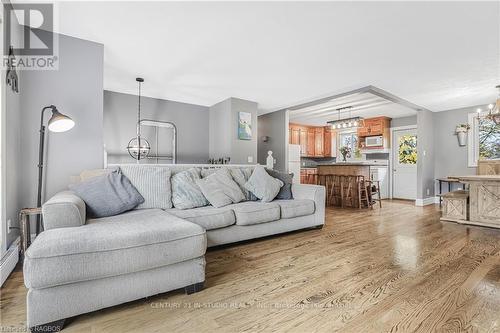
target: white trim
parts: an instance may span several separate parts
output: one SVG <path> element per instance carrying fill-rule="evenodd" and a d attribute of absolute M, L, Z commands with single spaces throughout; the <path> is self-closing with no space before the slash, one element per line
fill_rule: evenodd
<path fill-rule="evenodd" d="M 477 162 L 479 155 L 479 150 L 477 146 L 479 139 L 478 126 L 477 119 L 478 113 L 477 112 L 473 113 L 468 113 L 468 123 L 471 129 L 467 133 L 467 155 L 468 167 L 477 167 Z"/>
<path fill-rule="evenodd" d="M 390 140 L 391 140 L 390 144 L 389 161 L 389 198 L 393 200 L 393 187 L 394 181 L 393 183 L 394 155 L 394 131 L 413 129 L 417 130 L 417 125 L 415 124 L 416 125 L 411 125 L 392 127 L 390 129 Z M 417 144 L 418 146 L 418 142 L 417 140 Z M 417 177 L 417 181 L 418 183 L 418 179 Z"/>
<path fill-rule="evenodd" d="M 439 203 L 439 197 L 427 197 L 429 198 L 421 199 L 416 199 L 415 202 L 415 206 L 424 206 Z"/>
<path fill-rule="evenodd" d="M 9 248 L 6 253 L 2 258 L 0 264 L 0 273 L 1 287 L 7 279 L 11 272 L 13 271 L 19 260 L 19 246 L 20 238 L 18 237 Z"/>

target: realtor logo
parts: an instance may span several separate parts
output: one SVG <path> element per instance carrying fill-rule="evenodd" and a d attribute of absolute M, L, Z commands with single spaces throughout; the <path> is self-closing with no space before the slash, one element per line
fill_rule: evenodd
<path fill-rule="evenodd" d="M 53 4 L 49 3 L 14 3 L 10 4 L 4 4 L 4 23 L 3 68 L 10 68 L 36 70 L 48 70 L 57 69 L 57 58 L 56 53 L 57 35 L 53 33 L 54 29 L 54 11 Z"/>

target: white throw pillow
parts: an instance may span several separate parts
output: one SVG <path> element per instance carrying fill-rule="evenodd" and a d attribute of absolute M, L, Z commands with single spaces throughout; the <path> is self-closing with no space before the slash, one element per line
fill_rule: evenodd
<path fill-rule="evenodd" d="M 281 180 L 271 177 L 266 171 L 263 166 L 259 165 L 255 167 L 253 172 L 249 179 L 245 184 L 245 188 L 254 194 L 258 198 L 263 202 L 271 202 L 277 195 L 284 184 Z"/>
<path fill-rule="evenodd" d="M 203 194 L 213 207 L 222 207 L 233 203 L 237 203 L 245 199 L 245 196 L 239 187 L 237 183 L 233 180 L 229 171 L 227 168 L 221 168 L 205 178 L 196 180 L 196 183 L 200 188 Z"/>

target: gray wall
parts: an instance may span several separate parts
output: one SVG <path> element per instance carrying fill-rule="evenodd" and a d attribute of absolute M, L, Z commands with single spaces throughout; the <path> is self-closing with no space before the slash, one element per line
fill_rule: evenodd
<path fill-rule="evenodd" d="M 258 104 L 254 102 L 236 98 L 230 98 L 210 107 L 209 134 L 209 154 L 210 158 L 231 157 L 231 164 L 253 164 L 257 163 L 257 148 L 258 126 L 257 118 Z M 252 113 L 252 140 L 238 140 L 238 113 L 242 111 Z M 250 156 L 253 161 L 251 162 L 247 161 Z"/>
<path fill-rule="evenodd" d="M 410 116 L 397 118 L 393 118 L 391 121 L 391 127 L 396 127 L 405 126 L 416 125 L 417 123 L 417 115 L 413 115 L 415 116 Z"/>
<path fill-rule="evenodd" d="M 59 69 L 52 71 L 18 71 L 20 95 L 14 96 L 7 91 L 7 118 L 9 122 L 7 133 L 9 149 L 7 153 L 7 193 L 6 220 L 10 219 L 17 225 L 17 215 L 21 207 L 34 207 L 36 203 L 38 151 L 40 112 L 43 107 L 52 104 L 56 105 L 61 112 L 71 117 L 76 123 L 74 128 L 64 133 L 52 133 L 48 131 L 46 136 L 45 185 L 45 199 L 67 187 L 71 176 L 79 174 L 82 170 L 103 167 L 102 119 L 103 83 L 103 45 L 62 35 L 59 35 Z M 12 232 L 8 237 L 6 247 L 10 244 L 18 234 Z M 2 233 L 6 231 L 6 221 L 2 221 Z M 46 113 L 45 125 L 51 115 Z"/>
<path fill-rule="evenodd" d="M 21 127 L 21 95 L 12 91 L 11 87 L 6 85 L 4 80 L 1 85 L 2 89 L 2 128 L 2 146 L 1 148 L 5 155 L 2 161 L 3 168 L 2 168 L 4 184 L 2 184 L 2 209 L 6 216 L 2 216 L 1 227 L 2 240 L 1 245 L 1 253 L 2 255 L 14 240 L 18 237 L 19 233 L 17 229 L 12 229 L 10 233 L 8 231 L 8 225 L 7 221 L 10 220 L 17 226 L 17 217 L 22 205 L 19 184 L 22 178 L 21 169 L 22 164 L 21 143 L 22 134 Z M 22 35 L 21 26 L 12 24 L 11 37 L 18 40 Z M 2 71 L 1 79 L 5 80 L 6 71 Z M 20 79 L 18 84 L 22 85 L 23 81 Z"/>
<path fill-rule="evenodd" d="M 434 185 L 435 181 L 434 172 L 434 158 L 435 154 L 434 149 L 434 119 L 435 113 L 428 111 L 419 111 L 417 115 L 417 136 L 418 140 L 417 151 L 418 155 L 417 170 L 417 199 L 423 199 L 434 196 L 435 187 Z"/>
<path fill-rule="evenodd" d="M 146 97 L 141 97 L 141 118 L 173 122 L 176 126 L 178 131 L 177 142 L 177 163 L 206 163 L 208 159 L 209 139 L 209 111 L 208 107 Z M 108 163 L 130 163 L 135 161 L 128 154 L 125 148 L 131 138 L 135 137 L 136 129 L 138 96 L 110 91 L 104 91 L 104 114 L 103 118 L 104 126 L 104 141 L 108 157 Z M 161 137 L 159 141 L 160 153 L 171 155 L 171 130 L 160 130 Z M 141 133 L 155 149 L 155 142 L 153 132 L 143 127 Z M 170 163 L 170 161 L 158 161 L 162 163 Z"/>
<path fill-rule="evenodd" d="M 258 142 L 257 146 L 258 156 L 258 163 L 265 165 L 269 150 L 271 150 L 275 159 L 275 164 L 274 169 L 285 172 L 288 168 L 288 136 L 289 118 L 287 109 L 262 115 L 258 117 Z M 262 136 L 268 136 L 269 138 L 268 142 L 262 142 Z"/>
<path fill-rule="evenodd" d="M 468 122 L 468 113 L 474 113 L 478 107 L 486 109 L 484 105 L 476 106 L 439 112 L 434 113 L 434 118 L 435 158 L 435 167 L 434 172 L 436 178 L 451 176 L 476 174 L 476 167 L 467 167 L 467 146 L 459 147 L 455 129 L 458 124 L 464 124 Z M 448 190 L 443 188 L 443 191 Z"/>

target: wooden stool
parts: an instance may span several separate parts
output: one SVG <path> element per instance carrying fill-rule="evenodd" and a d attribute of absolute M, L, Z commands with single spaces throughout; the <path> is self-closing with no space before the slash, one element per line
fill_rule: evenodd
<path fill-rule="evenodd" d="M 349 176 L 341 176 L 341 193 L 342 207 L 354 207 L 354 195 L 353 191 L 354 189 L 353 184 L 356 184 L 356 181 L 358 176 L 351 176 L 347 175 Z"/>
<path fill-rule="evenodd" d="M 365 181 L 364 176 L 358 176 L 356 180 L 356 181 L 358 188 L 358 197 L 359 209 L 362 209 L 364 204 L 365 204 L 368 209 L 368 207 L 372 209 L 373 209 L 372 201 L 371 200 L 371 196 L 368 190 L 367 182 Z"/>
<path fill-rule="evenodd" d="M 382 208 L 381 202 L 380 185 L 380 181 L 376 180 L 378 181 L 368 181 L 368 182 L 370 185 L 370 192 L 372 200 L 373 201 L 378 201 L 379 205 L 379 208 Z M 374 198 L 375 193 L 377 195 L 377 199 Z"/>

